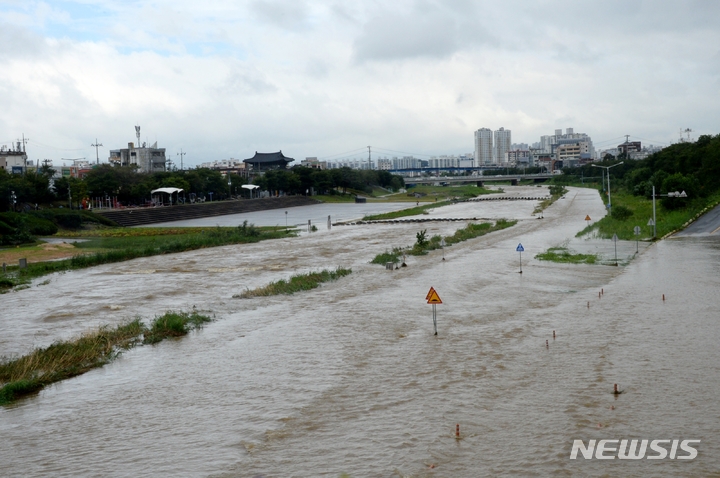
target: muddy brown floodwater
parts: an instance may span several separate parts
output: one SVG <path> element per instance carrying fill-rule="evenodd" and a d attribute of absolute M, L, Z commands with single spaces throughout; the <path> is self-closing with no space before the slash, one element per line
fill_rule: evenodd
<path fill-rule="evenodd" d="M 636 257 L 634 241 L 619 244 L 620 267 L 547 263 L 534 260 L 535 254 L 557 245 L 612 255 L 612 241 L 575 239 L 587 215 L 599 219 L 605 212 L 597 191 L 575 188 L 536 219 L 532 214 L 535 201 L 494 201 L 458 204 L 432 211 L 433 216 L 519 219 L 517 226 L 446 248 L 421 257 L 408 257 L 408 267 L 393 271 L 367 263 L 384 249 L 412 244 L 419 229 L 448 236 L 464 222 L 343 226 L 295 238 L 146 258 L 51 276 L 50 283 L 0 296 L 0 355 L 21 354 L 99 325 L 196 307 L 218 319 L 188 337 L 128 351 L 110 365 L 51 387 L 0 412 L 0 474 L 11 476 L 216 476 L 220 477 L 395 476 L 710 476 L 720 470 L 720 360 L 718 308 L 720 241 L 713 237 L 682 237 L 643 247 Z M 595 439 L 700 439 L 695 460 L 569 460 L 573 441 Z M 353 268 L 352 275 L 312 291 L 289 296 L 237 300 L 232 294 L 298 273 L 339 266 Z M 432 285 L 444 302 L 437 307 L 439 336 L 432 334 L 431 307 L 423 300 Z M 508 188 L 508 193 L 536 193 L 536 188 Z M 521 275 L 516 244 L 525 246 Z M 613 395 L 614 382 L 625 392 Z"/>

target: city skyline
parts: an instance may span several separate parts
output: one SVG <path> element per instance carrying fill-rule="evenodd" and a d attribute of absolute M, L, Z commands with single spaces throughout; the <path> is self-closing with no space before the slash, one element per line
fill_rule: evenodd
<path fill-rule="evenodd" d="M 94 163 L 99 142 L 99 158 L 106 163 L 110 152 L 136 140 L 133 126 L 142 125 L 142 141 L 167 149 L 167 157 L 178 163 L 182 148 L 186 168 L 215 160 L 252 157 L 255 151 L 282 151 L 297 159 L 312 156 L 328 160 L 364 156 L 360 150 L 373 144 L 373 157 L 410 154 L 423 157 L 471 153 L 474 149 L 471 134 L 480 128 L 504 126 L 513 131 L 513 141 L 533 144 L 556 129 L 570 126 L 591 136 L 598 151 L 622 143 L 625 134 L 646 144 L 666 145 L 678 140 L 680 129 L 692 128 L 692 136 L 719 133 L 720 32 L 715 25 L 720 5 L 710 2 L 640 2 L 583 5 L 561 0 L 534 6 L 517 1 L 479 6 L 472 2 L 407 1 L 387 6 L 365 1 L 350 5 L 319 2 L 254 1 L 238 5 L 228 2 L 117 2 L 102 0 L 45 2 L 0 0 L 0 52 L 3 107 L 0 111 L 0 144 L 13 145 L 25 134 L 29 160 L 85 158 Z"/>

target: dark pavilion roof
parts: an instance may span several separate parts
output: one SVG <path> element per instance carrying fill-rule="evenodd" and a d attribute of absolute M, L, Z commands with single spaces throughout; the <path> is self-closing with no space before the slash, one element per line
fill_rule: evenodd
<path fill-rule="evenodd" d="M 286 165 L 295 160 L 292 158 L 290 158 L 283 155 L 282 151 L 274 153 L 258 153 L 257 150 L 253 158 L 243 160 L 244 163 L 269 165 L 270 164 Z"/>

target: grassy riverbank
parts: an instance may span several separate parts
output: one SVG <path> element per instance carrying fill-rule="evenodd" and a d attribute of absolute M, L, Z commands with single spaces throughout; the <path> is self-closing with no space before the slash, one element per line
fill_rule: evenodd
<path fill-rule="evenodd" d="M 442 248 L 441 241 L 445 239 L 445 245 L 448 246 L 513 226 L 517 221 L 510 221 L 503 219 L 498 219 L 495 224 L 489 223 L 479 223 L 481 224 L 470 223 L 466 227 L 459 229 L 452 235 L 444 237 L 437 235 L 427 238 L 426 235 L 426 230 L 420 231 L 416 234 L 416 242 L 412 247 L 402 248 L 395 248 L 378 255 L 370 262 L 374 264 L 384 264 L 390 262 L 394 263 L 399 262 L 400 257 L 404 254 L 417 256 L 426 254 L 430 251 Z"/>
<path fill-rule="evenodd" d="M 319 287 L 321 283 L 333 281 L 350 274 L 353 270 L 339 267 L 334 271 L 326 270 L 311 273 L 292 276 L 289 280 L 281 280 L 253 290 L 247 290 L 239 294 L 233 295 L 233 298 L 246 298 L 286 294 L 291 294 L 302 291 L 309 290 Z"/>
<path fill-rule="evenodd" d="M 3 276 L 0 271 L 0 291 L 28 284 L 32 279 L 51 273 L 84 268 L 98 265 L 163 254 L 189 251 L 203 248 L 245 243 L 251 243 L 294 235 L 295 231 L 279 227 L 256 227 L 245 222 L 239 227 L 194 228 L 119 228 L 60 233 L 69 242 L 79 240 L 63 251 L 66 256 L 73 256 L 67 259 L 36 262 L 29 263 L 26 269 L 21 270 L 16 266 L 11 266 Z M 13 248 L 1 252 L 12 253 L 15 258 L 20 250 Z M 26 252 L 32 252 L 33 248 L 26 248 Z M 36 249 L 44 246 L 34 245 Z M 5 258 L 1 262 L 8 262 Z"/>
<path fill-rule="evenodd" d="M 619 206 L 628 210 L 630 215 L 610 214 L 579 232 L 576 237 L 589 236 L 609 239 L 616 233 L 619 239 L 626 240 L 635 240 L 634 227 L 641 226 L 640 240 L 648 240 L 652 238 L 653 228 L 647 224 L 652 217 L 652 199 L 633 195 L 621 190 L 612 192 L 612 206 L 618 213 Z M 716 193 L 706 198 L 697 198 L 690 202 L 688 206 L 682 209 L 669 210 L 664 208 L 660 200 L 656 199 L 656 219 L 657 239 L 661 238 L 670 233 L 684 228 L 690 221 L 720 203 L 720 193 Z"/>
<path fill-rule="evenodd" d="M 178 337 L 200 327 L 205 323 L 211 321 L 210 317 L 194 313 L 168 312 L 154 319 L 149 327 L 145 326 L 139 318 L 114 328 L 104 327 L 84 334 L 73 340 L 55 343 L 45 348 L 38 348 L 29 354 L 16 359 L 0 358 L 0 405 L 8 404 L 39 391 L 48 385 L 85 373 L 90 370 L 103 366 L 118 357 L 120 353 L 142 343 L 153 344 L 170 337 Z"/>

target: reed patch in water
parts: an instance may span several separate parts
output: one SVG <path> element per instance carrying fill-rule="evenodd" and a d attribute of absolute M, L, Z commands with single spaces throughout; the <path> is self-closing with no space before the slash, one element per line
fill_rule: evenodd
<path fill-rule="evenodd" d="M 105 326 L 84 334 L 73 340 L 55 343 L 45 348 L 38 348 L 29 354 L 15 359 L 0 358 L 0 405 L 11 403 L 20 398 L 40 391 L 47 385 L 82 374 L 92 369 L 100 367 L 115 359 L 120 353 L 141 343 L 156 343 L 166 338 L 181 336 L 211 320 L 209 317 L 194 313 L 167 312 L 153 320 L 149 328 L 138 319 L 119 325 L 115 329 Z"/>
<path fill-rule="evenodd" d="M 289 280 L 282 280 L 274 282 L 262 287 L 251 290 L 247 290 L 239 294 L 233 295 L 233 298 L 246 298 L 277 295 L 284 294 L 288 295 L 293 293 L 317 288 L 321 283 L 326 282 L 333 281 L 350 274 L 353 270 L 339 267 L 335 271 L 327 270 L 292 276 Z"/>
<path fill-rule="evenodd" d="M 402 248 L 393 248 L 392 252 L 386 252 L 378 255 L 370 262 L 373 264 L 384 264 L 388 262 L 399 262 L 399 257 L 404 254 L 417 256 L 426 254 L 430 251 L 442 248 L 441 247 L 442 236 L 436 235 L 428 239 L 424 236 L 426 231 L 421 231 L 416 235 L 417 241 L 412 247 Z M 489 223 L 479 223 L 481 224 L 470 223 L 465 227 L 457 230 L 451 235 L 444 238 L 446 246 L 452 245 L 496 231 L 511 227 L 518 222 L 514 220 L 498 219 L 495 224 Z"/>
<path fill-rule="evenodd" d="M 553 247 L 542 253 L 536 255 L 535 259 L 563 263 L 574 263 L 578 264 L 582 263 L 591 264 L 595 264 L 598 260 L 598 256 L 595 254 L 589 254 L 573 253 L 565 247 Z"/>

